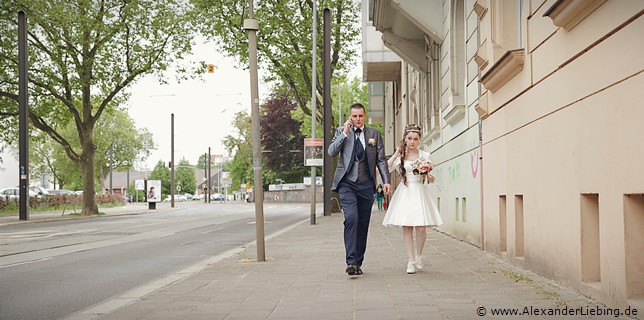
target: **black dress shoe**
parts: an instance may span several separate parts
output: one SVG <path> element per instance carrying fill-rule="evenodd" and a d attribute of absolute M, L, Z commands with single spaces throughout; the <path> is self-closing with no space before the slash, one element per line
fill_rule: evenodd
<path fill-rule="evenodd" d="M 360 266 L 356 266 L 355 274 L 358 275 L 362 275 L 363 273 L 363 272 Z"/>
<path fill-rule="evenodd" d="M 356 271 L 357 267 L 356 265 L 348 265 L 345 271 L 348 275 L 356 275 Z"/>

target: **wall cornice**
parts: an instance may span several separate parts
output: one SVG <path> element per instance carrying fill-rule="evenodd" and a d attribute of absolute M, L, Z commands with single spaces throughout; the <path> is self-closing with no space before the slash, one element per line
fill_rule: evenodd
<path fill-rule="evenodd" d="M 525 50 L 522 48 L 520 49 L 510 50 L 503 54 L 499 59 L 481 78 L 481 82 L 485 88 L 493 92 L 494 92 L 522 70 L 524 63 Z"/>

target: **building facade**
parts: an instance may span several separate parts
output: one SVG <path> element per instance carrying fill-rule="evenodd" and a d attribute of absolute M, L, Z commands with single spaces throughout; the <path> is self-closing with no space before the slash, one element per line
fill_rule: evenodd
<path fill-rule="evenodd" d="M 425 127 L 424 148 L 432 153 L 438 179 L 433 191 L 441 200 L 441 213 L 447 222 L 441 230 L 487 250 L 512 263 L 561 282 L 611 306 L 644 309 L 644 144 L 642 124 L 644 120 L 644 66 L 642 33 L 644 29 L 644 2 L 640 0 L 454 0 L 437 1 L 375 0 L 365 2 L 363 6 L 386 47 L 402 58 L 399 78 L 385 84 L 385 121 L 392 129 L 390 133 L 399 138 L 401 125 L 415 121 Z"/>
<path fill-rule="evenodd" d="M 465 1 L 369 1 L 363 1 L 363 80 L 370 83 L 370 110 L 381 103 L 384 107 L 385 152 L 390 155 L 401 140 L 404 126 L 410 123 L 419 124 L 423 130 L 421 149 L 431 153 L 436 181 L 431 187 L 444 220 L 441 230 L 478 246 L 482 246 L 481 193 L 481 182 L 479 152 L 480 130 L 479 118 L 476 108 L 480 93 L 479 72 L 473 59 L 478 47 L 476 23 L 465 23 L 466 20 L 477 19 L 471 7 L 466 11 Z M 374 98 L 374 93 L 381 93 L 381 97 Z"/>

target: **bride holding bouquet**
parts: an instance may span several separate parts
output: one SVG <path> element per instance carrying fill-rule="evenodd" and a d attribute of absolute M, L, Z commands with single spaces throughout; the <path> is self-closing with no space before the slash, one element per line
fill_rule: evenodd
<path fill-rule="evenodd" d="M 426 227 L 442 225 L 442 220 L 438 209 L 426 183 L 433 183 L 435 178 L 431 173 L 432 163 L 429 159 L 429 153 L 419 150 L 421 134 L 421 128 L 415 124 L 410 124 L 405 127 L 403 138 L 392 157 L 387 161 L 391 173 L 393 168 L 398 170 L 402 177 L 402 183 L 398 185 L 392 197 L 386 214 L 383 221 L 384 226 L 402 226 L 408 259 L 406 273 L 411 274 L 423 269 L 423 250 L 426 239 Z M 414 241 L 414 228 L 416 237 Z M 414 242 L 416 247 L 414 251 Z"/>

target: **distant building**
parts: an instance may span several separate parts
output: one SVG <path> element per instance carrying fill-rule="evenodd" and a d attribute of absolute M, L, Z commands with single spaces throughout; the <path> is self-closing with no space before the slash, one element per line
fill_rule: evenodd
<path fill-rule="evenodd" d="M 112 188 L 114 194 L 127 194 L 128 186 L 134 184 L 135 180 L 144 180 L 148 178 L 152 171 L 137 171 L 133 170 L 131 171 L 115 171 L 112 175 Z M 204 169 L 200 169 L 194 168 L 195 178 L 196 183 L 195 190 L 196 190 L 195 194 L 204 194 L 205 192 L 204 186 L 206 186 L 208 182 L 206 178 L 205 171 Z M 219 181 L 225 180 L 223 170 L 222 173 L 222 180 L 219 179 L 219 169 L 213 167 L 212 172 L 212 176 L 210 180 L 211 185 L 215 193 L 219 186 L 224 187 L 223 182 L 219 185 Z M 110 175 L 109 173 L 102 183 L 102 189 L 107 193 L 109 193 L 110 179 Z"/>
<path fill-rule="evenodd" d="M 128 195 L 129 185 L 134 185 L 135 180 L 145 180 L 149 175 L 152 171 L 137 171 L 134 170 L 130 171 L 124 171 L 126 172 L 114 171 L 112 174 L 112 188 L 114 194 L 123 195 Z M 110 193 L 110 176 L 109 171 L 107 177 L 103 180 L 102 187 L 105 193 Z"/>

